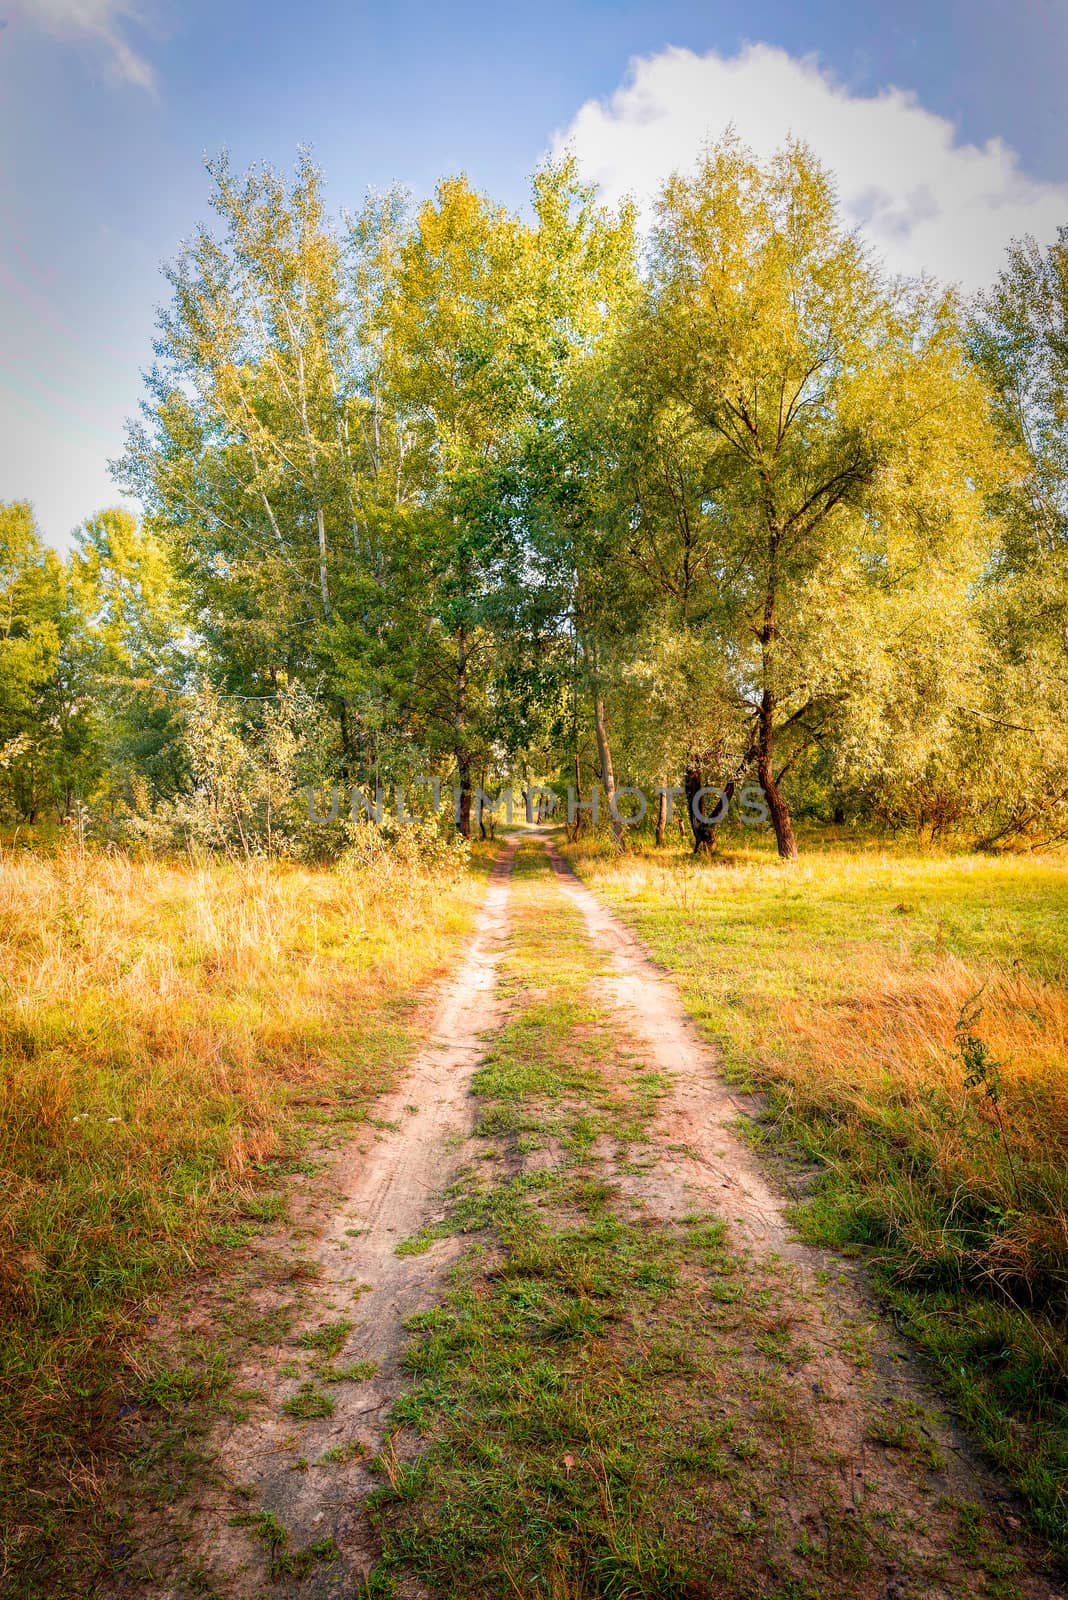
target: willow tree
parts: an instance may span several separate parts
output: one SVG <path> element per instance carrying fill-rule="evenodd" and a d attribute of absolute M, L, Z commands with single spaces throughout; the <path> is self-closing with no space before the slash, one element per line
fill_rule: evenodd
<path fill-rule="evenodd" d="M 617 405 L 624 417 L 614 477 L 620 522 L 617 546 L 626 563 L 640 625 L 632 641 L 633 658 L 627 675 L 632 686 L 644 682 L 649 727 L 642 742 L 644 773 L 655 773 L 661 790 L 656 838 L 663 843 L 669 811 L 668 788 L 680 782 L 696 853 L 712 852 L 717 842 L 717 822 L 707 819 L 699 796 L 704 788 L 719 787 L 722 799 L 711 808 L 716 816 L 729 805 L 743 772 L 748 741 L 744 701 L 717 640 L 718 604 L 724 574 L 722 508 L 708 492 L 708 463 L 703 434 L 687 411 L 650 388 L 643 364 L 629 359 L 624 341 L 623 359 L 616 363 Z"/>
<path fill-rule="evenodd" d="M 806 148 L 793 143 L 764 165 L 731 136 L 703 152 L 693 175 L 670 179 L 659 202 L 648 305 L 632 333 L 635 350 L 655 394 L 680 410 L 703 453 L 704 503 L 719 527 L 717 646 L 747 707 L 748 740 L 745 752 L 765 795 L 781 856 L 797 854 L 783 777 L 862 683 L 873 630 L 887 620 L 886 596 L 896 597 L 888 627 L 912 637 L 904 597 L 938 587 L 947 626 L 967 601 L 968 585 L 983 557 L 982 488 L 990 472 L 991 444 L 982 385 L 967 364 L 953 299 L 927 284 L 888 281 L 841 221 L 831 181 Z M 944 643 L 941 625 L 929 642 L 934 652 Z"/>

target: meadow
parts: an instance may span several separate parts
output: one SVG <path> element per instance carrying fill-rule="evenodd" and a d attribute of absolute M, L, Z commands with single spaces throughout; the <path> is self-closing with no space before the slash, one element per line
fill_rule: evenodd
<path fill-rule="evenodd" d="M 4 1561 L 10 1572 L 52 1570 L 42 1550 L 79 1539 L 71 1570 L 94 1571 L 113 1548 L 116 1421 L 127 1394 L 152 1395 L 144 1335 L 178 1285 L 204 1266 L 223 1284 L 240 1282 L 242 1245 L 286 1214 L 288 1185 L 374 1115 L 374 1100 L 397 1083 L 427 1026 L 432 980 L 449 972 L 474 920 L 492 845 L 477 846 L 468 872 L 450 877 L 389 854 L 324 869 L 282 863 L 145 859 L 53 843 L 46 849 L 5 848 L 0 863 L 0 1085 L 0 1485 Z M 782 864 L 752 832 L 728 834 L 711 860 L 629 839 L 623 855 L 603 836 L 564 847 L 580 874 L 639 934 L 715 1047 L 739 1098 L 739 1123 L 793 1197 L 796 1228 L 808 1242 L 864 1258 L 891 1320 L 928 1354 L 937 1386 L 1007 1480 L 1022 1493 L 1048 1549 L 1068 1549 L 1068 1339 L 1065 1325 L 1068 1237 L 1068 862 L 1063 857 L 954 854 L 825 831 L 803 838 L 800 861 Z M 517 937 L 534 941 L 519 989 L 509 967 L 503 991 L 521 1001 L 473 1087 L 482 1096 L 504 1050 L 512 1073 L 592 1074 L 600 1047 L 580 1016 L 566 1038 L 550 1030 L 530 1059 L 506 1054 L 512 1033 L 533 1050 L 526 1011 L 579 955 L 569 913 L 528 915 L 525 856 Z M 390 1515 L 381 1527 L 388 1562 L 409 1548 Z M 196 1417 L 199 1398 L 180 1389 L 165 1398 L 175 1417 Z M 429 1522 L 420 1537 L 428 1572 L 442 1576 Z M 467 1335 L 455 1351 L 455 1383 L 466 1385 Z M 513 1129 L 500 1107 L 493 1130 Z"/>
<path fill-rule="evenodd" d="M 925 1348 L 968 1428 L 1028 1500 L 1043 1532 L 1063 1546 L 1068 1528 L 1068 863 L 1062 856 L 941 853 L 826 833 L 804 840 L 800 861 L 785 866 L 740 829 L 718 861 L 699 863 L 685 850 L 615 852 L 602 840 L 569 847 L 576 868 L 639 933 L 659 963 L 677 978 L 686 1004 L 703 1031 L 715 1041 L 732 1083 L 761 1093 L 765 1109 L 747 1122 L 749 1136 L 785 1158 L 787 1179 L 798 1192 L 797 1224 L 806 1240 L 864 1254 L 899 1326 Z"/>
<path fill-rule="evenodd" d="M 41 852 L 7 847 L 0 858 L 0 1444 L 0 1574 L 26 1539 L 55 1536 L 68 1507 L 91 1507 L 101 1485 L 118 1394 L 144 1328 L 146 1296 L 235 1246 L 284 1208 L 284 1175 L 309 1152 L 365 1117 L 372 1099 L 393 1084 L 419 1039 L 419 1006 L 426 984 L 443 972 L 471 918 L 478 881 L 441 882 L 403 867 L 315 870 L 290 865 L 146 861 L 63 846 Z"/>
<path fill-rule="evenodd" d="M 618 1392 L 630 1408 L 629 1472 L 671 1562 L 738 1465 L 690 1414 L 707 1404 L 674 1357 L 676 1417 L 643 1412 L 661 1335 L 732 1377 L 730 1346 L 715 1344 L 716 1278 L 731 1272 L 732 1305 L 750 1293 L 710 1211 L 695 1242 L 644 1232 L 613 1192 L 636 1174 L 593 1146 L 645 1119 L 651 1161 L 727 1134 L 707 1102 L 677 1142 L 620 1082 L 626 1011 L 598 1006 L 606 946 L 576 961 L 585 933 L 554 911 L 547 864 L 508 846 L 490 899 L 519 858 L 510 949 L 490 915 L 466 977 L 434 1009 L 432 980 L 452 974 L 493 844 L 479 834 L 479 789 L 574 784 L 596 833 L 567 844 L 571 861 L 673 978 L 738 1094 L 738 1123 L 788 1194 L 805 1241 L 865 1259 L 889 1321 L 923 1348 L 971 1435 L 1027 1501 L 1013 1573 L 1068 1553 L 1068 850 L 1068 502 L 1068 241 L 1019 240 L 969 291 L 888 270 L 817 151 L 795 138 L 767 153 L 713 128 L 654 199 L 610 204 L 567 152 L 540 162 L 519 212 L 447 174 L 421 199 L 387 187 L 337 209 L 306 146 L 290 170 L 209 157 L 210 214 L 175 234 L 139 409 L 109 473 L 131 509 L 100 507 L 54 549 L 28 498 L 0 500 L 0 828 L 0 963 L 0 1586 L 14 1572 L 18 1600 L 59 1592 L 47 1563 L 56 1549 L 85 1594 L 150 1541 L 156 1505 L 125 1513 L 117 1478 L 148 1480 L 165 1447 L 151 1430 L 194 1394 L 186 1365 L 147 1370 L 183 1294 L 208 1363 L 237 1374 L 242 1333 L 205 1320 L 206 1284 L 247 1303 L 252 1256 L 293 1222 L 292 1265 L 305 1284 L 296 1179 L 330 1209 L 328 1152 L 370 1121 L 389 1180 L 404 1184 L 426 1107 L 374 1110 L 427 1038 L 457 1046 L 485 1115 L 471 1141 L 459 1115 L 434 1122 L 442 1152 L 470 1144 L 498 1199 L 542 1138 L 569 1216 L 485 1216 L 477 1227 L 516 1277 L 516 1298 L 475 1265 L 467 1296 L 438 1281 L 445 1324 L 423 1327 L 432 1390 L 417 1396 L 452 1477 L 419 1528 L 385 1498 L 384 1559 L 470 1600 L 490 1535 L 505 1534 L 494 1591 L 594 1597 L 713 1593 L 715 1539 L 691 1552 L 700 1580 L 631 1559 L 606 1466 Z M 565 1415 L 534 1471 L 592 1545 L 570 1566 L 527 1542 L 528 1444 L 545 1419 L 544 1394 L 497 1402 L 526 1372 L 566 1391 L 572 1355 L 542 1365 L 540 1344 L 571 1342 L 590 1364 L 591 1482 L 572 1480 L 583 1420 Z M 282 1532 L 271 1402 L 234 1384 L 234 1405 L 262 1409 L 262 1501 L 184 1552 L 202 1594 L 235 1525 L 267 1533 L 270 1578 L 344 1557 L 354 1593 L 365 1577 L 351 1527 Z M 831 1546 L 858 1506 L 838 1502 L 840 1457 L 827 1466 L 827 1508 L 788 1554 L 823 1561 L 816 1592 L 790 1561 L 755 1581 L 741 1561 L 738 1593 L 896 1595 L 895 1537 L 925 1505 L 888 1502 L 865 1592 Z M 322 1302 L 319 1327 L 268 1329 L 283 1382 L 361 1329 Z M 655 785 L 689 805 L 668 848 L 624 831 L 615 802 Z M 454 1503 L 479 1469 L 454 1420 L 498 1457 L 460 1566 L 451 1566 Z M 667 1532 L 657 1520 L 683 1428 L 709 1479 Z M 384 1202 L 352 1216 L 388 1304 L 395 1251 Z M 780 1323 L 749 1330 L 755 1354 L 822 1396 Z M 311 801 L 343 783 L 379 800 L 378 824 L 312 813 Z M 767 832 L 716 824 L 697 804 L 719 785 L 750 813 L 757 793 Z M 277 1396 L 286 1428 L 334 1416 L 337 1402 L 306 1387 Z M 758 1164 L 734 1136 L 715 1202 Z M 1023 1594 L 956 1584 L 948 1565 L 915 1593 Z M 186 1486 L 223 1457 L 207 1426 Z M 685 1030 L 662 1070 L 685 1099 Z M 899 1429 L 856 1438 L 857 1472 Z M 828 1255 L 819 1270 L 854 1287 L 867 1280 Z M 363 1382 L 367 1352 L 321 1381 Z M 465 1082 L 434 1057 L 466 1117 Z M 119 1424 L 146 1437 L 117 1461 Z M 471 1386 L 471 1349 L 485 1354 L 486 1387 Z M 177 1593 L 140 1568 L 140 1592 Z"/>

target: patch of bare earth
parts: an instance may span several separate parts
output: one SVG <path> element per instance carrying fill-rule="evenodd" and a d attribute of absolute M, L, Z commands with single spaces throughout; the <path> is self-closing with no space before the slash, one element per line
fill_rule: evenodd
<path fill-rule="evenodd" d="M 300 1593 L 302 1597 L 352 1596 L 368 1572 L 376 1546 L 361 1506 L 374 1481 L 365 1463 L 381 1444 L 389 1407 L 406 1384 L 400 1361 L 406 1341 L 404 1321 L 438 1299 L 442 1276 L 460 1249 L 456 1239 L 442 1239 L 418 1255 L 398 1255 L 396 1246 L 439 1218 L 443 1192 L 458 1170 L 460 1149 L 471 1126 L 470 1079 L 485 1050 L 484 1039 L 500 1018 L 495 969 L 508 928 L 508 882 L 515 848 L 506 844 L 492 872 L 477 933 L 439 1001 L 431 1034 L 397 1091 L 377 1103 L 373 1120 L 324 1172 L 307 1181 L 293 1201 L 287 1225 L 261 1237 L 243 1279 L 243 1323 L 285 1329 L 276 1339 L 248 1349 L 230 1389 L 241 1403 L 212 1429 L 203 1450 L 211 1469 L 172 1505 L 151 1516 L 133 1502 L 130 1550 L 111 1592 L 163 1600 L 216 1593 L 239 1600 Z M 213 1337 L 213 1316 L 226 1297 L 224 1284 L 197 1284 L 186 1308 L 160 1332 L 159 1343 Z"/>
<path fill-rule="evenodd" d="M 895 1560 L 894 1539 L 887 1540 L 881 1572 L 868 1570 L 853 1593 L 899 1600 L 918 1594 L 905 1571 L 931 1572 L 922 1595 L 937 1600 L 1004 1593 L 1036 1600 L 1063 1600 L 1023 1528 L 1021 1509 L 944 1412 L 919 1358 L 893 1333 L 860 1267 L 797 1241 L 786 1218 L 790 1198 L 771 1184 L 759 1159 L 733 1130 L 753 1101 L 732 1093 L 718 1072 L 714 1049 L 698 1035 L 673 986 L 648 957 L 638 940 L 573 873 L 546 835 L 545 842 L 561 892 L 582 914 L 589 939 L 607 958 L 610 971 L 601 984 L 624 1032 L 645 1061 L 671 1082 L 648 1135 L 658 1150 L 656 1162 L 636 1179 L 621 1178 L 650 1221 L 670 1221 L 708 1210 L 726 1222 L 731 1244 L 750 1264 L 753 1288 L 774 1282 L 777 1317 L 788 1321 L 791 1346 L 799 1353 L 783 1374 L 790 1380 L 790 1401 L 816 1445 L 809 1468 L 777 1502 L 783 1549 L 829 1536 L 829 1519 L 848 1531 L 851 1518 L 897 1530 L 902 1561 Z M 971 1542 L 961 1531 L 982 1524 L 986 1536 Z"/>

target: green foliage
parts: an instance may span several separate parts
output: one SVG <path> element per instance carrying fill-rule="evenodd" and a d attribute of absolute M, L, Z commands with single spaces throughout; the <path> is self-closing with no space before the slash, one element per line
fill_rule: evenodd
<path fill-rule="evenodd" d="M 715 581 L 706 603 L 708 652 L 728 664 L 727 690 L 749 725 L 740 765 L 752 767 L 766 795 L 781 854 L 794 854 L 793 832 L 779 784 L 816 741 L 833 743 L 842 773 L 882 778 L 914 755 L 916 739 L 929 748 L 940 715 L 958 711 L 960 635 L 968 631 L 969 593 L 985 557 L 981 492 L 997 466 L 981 385 L 969 368 L 955 301 L 928 286 L 886 282 L 838 216 L 831 181 L 803 146 L 790 145 L 764 166 L 730 136 L 704 153 L 694 177 L 670 179 L 661 198 L 648 304 L 632 331 L 634 379 L 666 410 L 675 450 L 700 475 L 699 519 L 714 537 Z"/>
<path fill-rule="evenodd" d="M 188 776 L 180 745 L 180 700 L 197 653 L 188 633 L 188 612 L 170 560 L 157 539 L 127 511 L 114 509 L 101 512 L 75 531 L 75 544 L 69 560 L 70 583 L 78 601 L 83 658 L 95 706 L 95 739 L 101 772 L 88 799 L 112 808 L 130 805 L 140 784 L 150 799 L 171 797 L 184 786 Z"/>
<path fill-rule="evenodd" d="M 998 520 L 999 542 L 986 579 L 980 614 L 985 653 L 977 676 L 983 721 L 982 736 L 964 753 L 970 788 L 977 793 L 989 842 L 1068 836 L 1068 687 L 1064 667 L 1068 622 L 1068 228 L 1062 228 L 1056 243 L 1043 253 L 1032 238 L 1014 243 L 995 287 L 979 301 L 971 330 L 972 354 L 992 387 L 994 420 L 1013 460 L 990 499 Z"/>
<path fill-rule="evenodd" d="M 345 773 L 367 780 L 384 770 L 397 781 L 420 769 L 457 777 L 463 794 L 462 829 L 469 831 L 471 785 L 495 760 L 492 684 L 521 622 L 522 545 L 515 472 L 523 432 L 547 414 L 564 365 L 602 317 L 599 287 L 614 235 L 567 164 L 543 169 L 535 178 L 533 226 L 493 206 L 460 179 L 449 180 L 412 216 L 397 195 L 373 202 L 342 232 L 325 217 L 319 171 L 303 157 L 290 184 L 265 167 L 237 180 L 224 162 L 211 165 L 220 235 L 202 229 L 168 272 L 173 301 L 160 320 L 160 367 L 152 378 L 145 422 L 132 430 L 121 473 L 139 495 L 190 593 L 200 632 L 229 689 L 257 695 L 283 680 L 317 683 L 337 722 Z"/>
<path fill-rule="evenodd" d="M 967 322 L 955 297 L 927 281 L 888 280 L 840 215 L 831 178 L 799 143 L 762 162 L 731 135 L 701 152 L 693 172 L 665 184 L 643 271 L 631 208 L 606 212 L 568 158 L 535 172 L 527 216 L 507 211 L 454 176 L 418 205 L 397 190 L 371 197 L 356 216 L 330 217 L 318 168 L 303 154 L 290 174 L 211 161 L 213 225 L 200 228 L 171 265 L 147 399 L 115 474 L 144 503 L 145 521 L 108 509 L 85 522 L 66 561 L 43 548 L 27 505 L 0 507 L 0 806 L 8 820 L 73 817 L 82 803 L 116 823 L 137 814 L 143 836 L 241 852 L 305 849 L 282 781 L 306 769 L 312 782 L 409 783 L 423 773 L 460 787 L 459 832 L 471 834 L 474 789 L 510 781 L 576 788 L 761 783 L 782 853 L 795 850 L 791 809 L 1013 844 L 1068 837 L 1068 699 L 1063 656 L 1068 613 L 1068 232 L 1046 251 L 1025 239 Z M 314 704 L 314 730 L 296 731 L 294 696 Z M 694 828 L 695 846 L 713 848 L 716 830 Z"/>
<path fill-rule="evenodd" d="M 76 531 L 74 548 L 66 561 L 42 545 L 28 505 L 0 507 L 0 814 L 34 822 L 49 808 L 65 820 L 87 804 L 113 811 L 128 807 L 138 795 L 173 794 L 186 779 L 178 736 L 180 695 L 191 661 L 184 610 L 165 554 L 127 511 L 104 511 Z"/>
<path fill-rule="evenodd" d="M 67 571 L 57 555 L 43 546 L 28 503 L 0 504 L 0 804 L 8 814 L 33 822 L 47 806 L 68 815 L 75 797 L 83 793 L 94 777 L 93 714 L 88 695 L 89 679 L 77 601 Z"/>

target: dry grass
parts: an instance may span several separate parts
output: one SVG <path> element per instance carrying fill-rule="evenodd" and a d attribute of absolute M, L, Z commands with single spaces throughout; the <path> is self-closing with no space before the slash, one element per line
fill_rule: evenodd
<path fill-rule="evenodd" d="M 598 887 L 625 907 L 684 978 L 702 1022 L 719 1034 L 734 1068 L 770 1072 L 796 1106 L 828 1111 L 868 1127 L 881 1125 L 890 1139 L 901 1122 L 912 1142 L 921 1139 L 933 1163 L 988 1200 L 1018 1207 L 1012 1162 L 1020 1179 L 1066 1163 L 1068 1140 L 1068 863 L 857 856 L 832 850 L 791 869 L 757 858 L 694 869 L 687 860 L 602 862 L 584 869 Z M 971 1001 L 980 1014 L 973 1026 L 999 1067 L 997 1100 L 979 1085 L 966 1086 L 956 1027 Z M 1005 1146 L 992 1163 L 990 1146 Z"/>
<path fill-rule="evenodd" d="M 329 1123 L 363 1116 L 373 1096 L 389 1087 L 415 1041 L 414 993 L 444 965 L 469 917 L 477 891 L 472 879 L 452 887 L 382 866 L 350 875 L 269 865 L 188 867 L 68 849 L 49 857 L 9 849 L 0 856 L 0 1500 L 9 1525 L 26 1519 L 25 1472 L 50 1456 L 59 1475 L 84 1472 L 107 1400 L 115 1342 L 130 1326 L 135 1298 L 201 1257 L 206 1245 L 239 1241 L 244 1217 L 263 1215 L 263 1186 L 277 1187 L 279 1163 L 294 1156 L 310 1119 Z"/>
<path fill-rule="evenodd" d="M 678 975 L 688 1005 L 719 1046 L 731 1077 L 766 1091 L 769 1106 L 757 1135 L 791 1157 L 818 1162 L 822 1173 L 802 1222 L 814 1241 L 868 1249 L 917 1332 L 942 1364 L 977 1432 L 1029 1493 L 1043 1527 L 1068 1549 L 1068 866 L 1064 858 L 956 856 L 813 844 L 797 865 L 783 866 L 746 842 L 718 862 L 698 865 L 680 852 L 635 854 L 615 861 L 590 848 L 578 851 L 581 871 L 638 928 L 662 963 Z"/>

